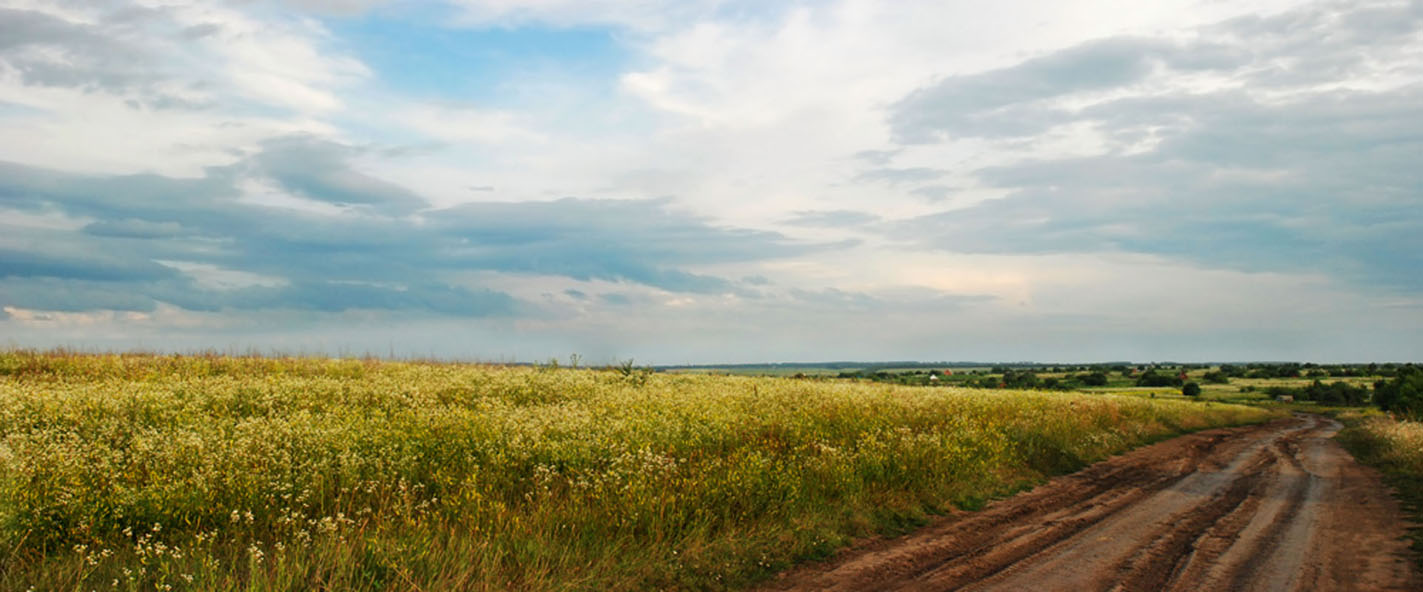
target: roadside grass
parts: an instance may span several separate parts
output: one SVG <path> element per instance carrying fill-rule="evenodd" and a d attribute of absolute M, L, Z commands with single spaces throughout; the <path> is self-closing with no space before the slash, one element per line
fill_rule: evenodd
<path fill-rule="evenodd" d="M 907 387 L 857 382 L 686 375 L 625 375 L 616 371 L 343 360 L 204 356 L 97 355 L 0 351 L 0 589 L 9 590 L 707 590 L 747 586 L 797 561 L 826 556 L 857 537 L 905 531 L 944 511 L 969 508 L 1124 450 L 1188 431 L 1267 420 L 1278 413 L 1251 407 L 1139 396 Z"/>
<path fill-rule="evenodd" d="M 1355 409 L 1338 411 L 1331 414 L 1347 426 L 1335 437 L 1354 457 L 1364 464 L 1377 468 L 1382 473 L 1406 512 L 1412 519 L 1410 534 L 1415 563 L 1423 569 L 1423 422 L 1394 419 L 1377 411 L 1362 411 Z"/>

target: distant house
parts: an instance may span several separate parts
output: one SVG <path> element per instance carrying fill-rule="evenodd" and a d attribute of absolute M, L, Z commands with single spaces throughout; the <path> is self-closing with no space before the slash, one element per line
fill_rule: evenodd
<path fill-rule="evenodd" d="M 928 379 L 932 381 L 937 381 L 939 380 L 939 376 L 935 374 L 931 374 Z"/>
<path fill-rule="evenodd" d="M 1275 399 L 1279 402 L 1287 403 L 1291 403 L 1295 400 L 1292 395 L 1278 395 Z"/>
<path fill-rule="evenodd" d="M 951 370 L 947 369 L 942 371 L 942 374 L 946 376 L 951 376 L 955 373 Z"/>

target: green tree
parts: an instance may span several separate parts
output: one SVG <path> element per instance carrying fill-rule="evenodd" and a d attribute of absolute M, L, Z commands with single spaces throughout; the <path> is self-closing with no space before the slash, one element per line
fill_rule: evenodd
<path fill-rule="evenodd" d="M 1201 388 L 1199 384 L 1195 382 L 1186 382 L 1182 388 L 1182 394 L 1188 397 L 1198 397 L 1201 393 Z"/>
<path fill-rule="evenodd" d="M 1414 418 L 1423 418 L 1423 370 L 1410 365 L 1399 368 L 1393 378 L 1375 383 L 1374 401 L 1384 410 Z"/>
<path fill-rule="evenodd" d="M 1108 385 L 1108 376 L 1104 373 L 1099 371 L 1086 374 L 1079 375 L 1078 378 L 1084 385 L 1098 387 Z"/>
<path fill-rule="evenodd" d="M 1139 376 L 1136 382 L 1136 386 L 1149 387 L 1176 386 L 1181 386 L 1183 382 L 1177 375 L 1157 373 L 1155 369 L 1149 369 Z"/>

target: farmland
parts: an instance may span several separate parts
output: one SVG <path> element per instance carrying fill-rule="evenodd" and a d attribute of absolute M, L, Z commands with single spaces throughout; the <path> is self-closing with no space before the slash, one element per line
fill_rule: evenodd
<path fill-rule="evenodd" d="M 540 590 L 723 589 L 755 582 L 798 560 L 824 556 L 858 536 L 909 529 L 934 514 L 968 508 L 1130 448 L 1188 431 L 1269 420 L 1271 411 L 1231 405 L 1111 395 L 915 387 L 877 383 L 628 372 L 608 370 L 313 359 L 74 354 L 18 351 L 0 354 L 0 589 L 405 589 Z"/>
<path fill-rule="evenodd" d="M 1028 363 L 1002 364 L 895 362 L 874 363 L 828 362 L 801 364 L 752 364 L 717 366 L 676 366 L 660 368 L 667 372 L 860 380 L 915 386 L 936 386 L 996 389 L 1032 389 L 1171 397 L 1180 395 L 1184 383 L 1195 382 L 1201 387 L 1200 398 L 1228 402 L 1254 402 L 1271 399 L 1278 394 L 1291 394 L 1301 402 L 1311 401 L 1311 394 L 1300 390 L 1346 384 L 1360 400 L 1319 400 L 1323 404 L 1361 405 L 1369 398 L 1366 390 L 1376 383 L 1416 370 L 1412 364 L 1344 364 L 1322 365 L 1307 363 L 1191 364 L 1169 363 L 1131 364 L 1118 362 L 1084 365 Z"/>

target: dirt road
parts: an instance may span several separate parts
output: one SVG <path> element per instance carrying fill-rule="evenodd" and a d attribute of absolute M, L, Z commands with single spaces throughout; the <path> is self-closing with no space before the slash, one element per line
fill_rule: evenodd
<path fill-rule="evenodd" d="M 808 565 L 784 574 L 766 586 L 765 590 L 811 590 L 1158 591 L 1238 591 L 1423 590 L 1423 582 L 1406 556 L 1403 518 L 1373 470 L 1358 465 L 1330 436 L 1341 427 L 1331 419 L 1311 415 L 1260 426 L 1209 431 L 1181 437 L 1116 457 L 974 512 L 956 513 L 908 536 L 874 541 L 846 551 L 826 563 Z"/>

